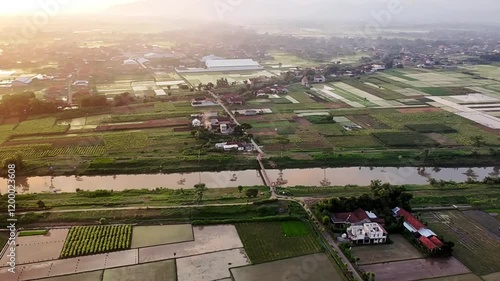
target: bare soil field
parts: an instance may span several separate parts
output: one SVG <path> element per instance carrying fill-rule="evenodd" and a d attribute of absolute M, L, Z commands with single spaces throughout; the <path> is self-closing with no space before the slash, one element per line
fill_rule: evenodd
<path fill-rule="evenodd" d="M 162 261 L 117 268 L 110 269 L 106 269 L 104 272 L 102 281 L 134 281 L 138 280 L 165 281 L 176 281 L 176 265 L 175 260 L 165 260 L 167 261 Z"/>
<path fill-rule="evenodd" d="M 471 273 L 470 274 L 466 274 L 451 276 L 434 278 L 430 279 L 420 280 L 423 281 L 482 281 L 483 279 Z"/>
<path fill-rule="evenodd" d="M 256 265 L 232 268 L 231 271 L 234 281 L 266 281 L 289 280 L 316 281 L 341 281 L 343 279 L 335 269 L 326 255 L 321 253 L 312 255 L 303 256 Z"/>
<path fill-rule="evenodd" d="M 376 245 L 353 246 L 352 250 L 354 255 L 360 259 L 358 264 L 363 265 L 386 262 L 407 260 L 423 258 L 423 255 L 410 243 L 401 235 L 391 235 L 390 238 L 393 242 L 392 244 Z"/>
<path fill-rule="evenodd" d="M 437 133 L 430 133 L 426 134 L 423 135 L 425 135 L 441 145 L 446 146 L 456 146 L 460 145 L 459 143 L 454 140 L 450 138 L 445 135 Z"/>
<path fill-rule="evenodd" d="M 494 217 L 483 211 L 477 210 L 470 210 L 468 211 L 464 211 L 465 214 L 481 225 L 488 230 L 500 240 L 500 221 L 498 220 Z"/>
<path fill-rule="evenodd" d="M 378 121 L 372 117 L 368 115 L 355 115 L 351 116 L 346 116 L 348 119 L 366 129 L 387 129 L 390 128 L 386 125 Z"/>
<path fill-rule="evenodd" d="M 58 259 L 64 244 L 67 235 L 70 229 L 54 229 L 49 231 L 46 235 L 41 235 L 18 237 L 16 240 L 17 245 L 16 250 L 16 265 Z M 2 266 L 6 265 L 8 258 L 5 254 L 0 260 L 0 265 Z"/>
<path fill-rule="evenodd" d="M 482 279 L 486 281 L 496 281 L 500 280 L 500 272 L 495 272 L 497 273 L 494 273 L 482 276 Z"/>
<path fill-rule="evenodd" d="M 177 273 L 178 277 L 177 281 L 213 280 L 218 280 L 224 278 L 230 277 L 230 268 L 235 267 L 244 266 L 250 264 L 250 261 L 246 255 L 244 249 L 235 249 L 231 250 L 199 255 L 177 259 Z"/>
<path fill-rule="evenodd" d="M 411 108 L 399 109 L 397 110 L 401 113 L 422 113 L 433 112 L 437 112 L 441 111 L 441 109 L 432 107 L 423 107 L 421 108 Z"/>
<path fill-rule="evenodd" d="M 55 277 L 46 278 L 42 279 L 37 279 L 40 281 L 102 281 L 103 273 L 103 271 L 95 271 L 93 272 L 89 272 L 70 275 Z"/>
<path fill-rule="evenodd" d="M 470 270 L 456 259 L 450 256 L 450 258 L 438 259 L 421 259 L 383 263 L 361 266 L 361 269 L 366 271 L 375 273 L 376 279 L 378 281 L 409 281 L 425 279 L 470 273 Z"/>
<path fill-rule="evenodd" d="M 194 241 L 146 248 L 139 249 L 139 262 L 145 262 L 166 259 L 178 258 L 214 252 L 232 249 L 243 248 L 243 246 L 235 226 L 233 225 L 218 225 L 216 226 L 201 226 L 193 227 L 194 235 Z"/>
<path fill-rule="evenodd" d="M 458 211 L 438 211 L 434 212 L 422 212 L 422 219 L 427 222 L 430 228 L 439 235 L 443 235 L 445 239 L 455 243 L 453 255 L 457 258 L 477 275 L 484 275 L 500 271 L 500 243 L 497 236 L 492 234 L 491 232 L 465 213 Z"/>
<path fill-rule="evenodd" d="M 194 241 L 194 236 L 192 226 L 189 224 L 182 224 L 180 225 L 149 226 L 137 226 L 133 227 L 131 248 L 139 248 L 159 245 L 177 243 L 181 242 Z"/>

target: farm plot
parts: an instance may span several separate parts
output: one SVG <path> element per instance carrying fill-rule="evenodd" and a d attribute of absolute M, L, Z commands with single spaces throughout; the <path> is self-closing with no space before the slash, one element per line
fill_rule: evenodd
<path fill-rule="evenodd" d="M 194 240 L 194 236 L 192 226 L 188 224 L 184 224 L 180 225 L 151 226 L 133 226 L 131 248 L 139 248 L 152 246 L 166 244 L 184 242 L 190 241 Z"/>
<path fill-rule="evenodd" d="M 139 262 L 143 263 L 144 262 L 166 259 L 180 258 L 190 256 L 233 249 L 241 249 L 243 246 L 235 226 L 231 225 L 217 225 L 215 226 L 193 227 L 194 235 L 194 241 L 149 247 L 139 249 Z"/>
<path fill-rule="evenodd" d="M 484 280 L 475 275 L 471 273 L 469 274 L 464 274 L 451 276 L 434 278 L 430 279 L 420 280 L 423 281 L 480 281 Z"/>
<path fill-rule="evenodd" d="M 416 259 L 404 261 L 400 261 L 385 263 L 381 263 L 361 266 L 360 268 L 367 272 L 371 272 L 375 273 L 376 279 L 378 281 L 411 281 L 432 278 L 471 273 L 470 270 L 460 263 L 457 259 L 451 257 L 449 258 L 438 258 Z"/>
<path fill-rule="evenodd" d="M 138 280 L 165 281 L 177 281 L 176 266 L 175 260 L 165 260 L 167 261 L 162 261 L 129 266 L 104 270 L 103 278 L 102 281 L 134 281 Z"/>
<path fill-rule="evenodd" d="M 317 66 L 317 63 L 312 61 L 306 60 L 289 53 L 280 52 L 276 51 L 271 51 L 270 54 L 273 58 L 273 60 L 271 61 L 266 61 L 263 63 L 267 65 L 271 65 L 273 64 L 278 65 L 280 62 L 282 65 L 282 67 L 304 67 Z"/>
<path fill-rule="evenodd" d="M 61 258 L 65 258 L 78 256 L 95 254 L 108 252 L 127 249 L 130 248 L 132 227 L 129 225 L 121 225 L 117 226 L 95 226 L 73 227 L 71 228 L 61 253 Z"/>
<path fill-rule="evenodd" d="M 423 256 L 418 250 L 401 235 L 391 235 L 390 238 L 393 242 L 392 244 L 377 245 L 361 246 L 354 246 L 352 249 L 353 254 L 360 259 L 358 264 L 363 265 L 395 261 L 408 260 L 413 259 L 422 258 Z"/>
<path fill-rule="evenodd" d="M 23 264 L 58 259 L 65 240 L 69 230 L 67 229 L 52 229 L 44 235 L 38 235 L 17 237 L 16 241 L 17 245 L 16 250 L 16 264 Z M 6 264 L 9 259 L 6 254 L 0 259 L 0 263 L 2 266 Z M 32 250 L 36 247 L 36 251 Z"/>
<path fill-rule="evenodd" d="M 22 122 L 17 126 L 12 134 L 15 135 L 30 135 L 39 134 L 60 133 L 64 133 L 69 129 L 69 125 L 56 125 L 56 118 L 51 117 L 45 118 L 33 120 L 26 121 Z"/>
<path fill-rule="evenodd" d="M 250 263 L 243 249 L 234 249 L 225 251 L 210 253 L 177 259 L 177 281 L 209 280 L 221 280 L 219 279 L 230 277 L 230 268 L 235 267 L 248 265 Z M 157 279 L 148 279 L 151 280 L 159 280 Z"/>
<path fill-rule="evenodd" d="M 147 147 L 150 145 L 150 142 L 147 135 L 139 132 L 140 133 L 131 133 L 109 134 L 104 134 L 103 137 L 107 150 L 125 151 L 129 149 L 139 149 Z"/>
<path fill-rule="evenodd" d="M 359 135 L 357 136 L 330 136 L 326 137 L 331 144 L 335 147 L 344 148 L 380 148 L 384 146 L 379 140 L 372 136 L 368 135 Z"/>
<path fill-rule="evenodd" d="M 424 87 L 417 89 L 419 90 L 429 94 L 433 96 L 456 96 L 465 95 L 476 93 L 476 91 L 470 89 L 465 87 Z"/>
<path fill-rule="evenodd" d="M 409 124 L 405 126 L 417 132 L 422 133 L 454 133 L 458 132 L 455 129 L 443 124 Z"/>
<path fill-rule="evenodd" d="M 9 138 L 12 133 L 13 128 L 14 130 L 15 125 L 0 125 L 0 144 L 1 144 Z"/>
<path fill-rule="evenodd" d="M 333 85 L 341 89 L 350 93 L 379 106 L 384 107 L 389 107 L 392 105 L 389 103 L 384 99 L 376 96 L 352 86 L 342 82 L 336 82 L 338 83 L 333 83 Z"/>
<path fill-rule="evenodd" d="M 479 223 L 464 213 L 459 211 L 441 211 L 437 212 L 428 212 L 422 213 L 422 217 L 428 224 L 430 228 L 437 233 L 444 236 L 444 239 L 455 242 L 454 255 L 456 257 L 476 274 L 482 275 L 500 271 L 500 244 L 497 236 L 493 235 L 489 230 L 485 228 Z"/>
<path fill-rule="evenodd" d="M 428 96 L 429 94 L 425 92 L 417 90 L 418 89 L 408 88 L 403 88 L 395 91 L 405 96 L 410 97 L 424 96 Z"/>
<path fill-rule="evenodd" d="M 103 271 L 101 270 L 102 271 L 97 271 L 81 273 L 69 275 L 39 279 L 37 280 L 40 281 L 102 281 L 103 275 Z"/>
<path fill-rule="evenodd" d="M 409 132 L 388 132 L 372 133 L 372 135 L 383 143 L 389 146 L 394 147 L 433 147 L 437 145 L 437 143 L 431 139 L 422 134 L 415 132 L 407 131 Z"/>
<path fill-rule="evenodd" d="M 344 279 L 336 270 L 325 254 L 314 254 L 292 258 L 256 265 L 232 268 L 231 273 L 234 281 L 254 281 L 289 280 L 320 281 L 340 281 Z M 293 269 L 295 268 L 303 269 L 309 273 L 307 274 L 298 275 Z"/>
<path fill-rule="evenodd" d="M 366 99 L 360 97 L 350 92 L 339 87 L 333 83 L 330 83 L 329 86 L 324 86 L 323 89 L 319 90 L 324 95 L 332 99 L 332 98 L 347 104 L 354 108 L 375 107 L 376 105 L 370 102 Z"/>
<path fill-rule="evenodd" d="M 494 217 L 487 213 L 483 211 L 477 210 L 471 210 L 467 211 L 464 211 L 465 214 L 470 217 L 475 221 L 482 225 L 485 228 L 489 230 L 492 234 L 497 236 L 498 240 L 500 240 L 500 221 L 494 218 Z"/>
<path fill-rule="evenodd" d="M 285 235 L 282 229 L 281 223 L 268 222 L 270 223 L 242 223 L 236 225 L 246 251 L 250 259 L 254 264 L 267 262 L 280 259 L 292 257 L 319 252 L 321 249 L 315 237 L 310 233 L 307 235 L 289 237 Z"/>

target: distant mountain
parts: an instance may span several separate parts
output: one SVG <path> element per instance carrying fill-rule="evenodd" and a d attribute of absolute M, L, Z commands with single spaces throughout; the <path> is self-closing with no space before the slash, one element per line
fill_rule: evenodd
<path fill-rule="evenodd" d="M 378 18 L 384 21 L 386 14 L 390 15 L 387 21 L 388 28 L 391 24 L 404 22 L 425 23 L 436 22 L 491 22 L 500 23 L 496 13 L 500 8 L 500 1 L 492 0 L 459 1 L 455 0 L 420 0 L 414 1 L 402 0 L 269 0 L 142 0 L 125 4 L 117 5 L 106 11 L 106 13 L 123 16 L 158 17 L 166 19 L 195 19 L 234 22 L 245 20 L 290 20 L 335 21 L 374 22 Z M 390 3 L 397 3 L 392 7 Z"/>

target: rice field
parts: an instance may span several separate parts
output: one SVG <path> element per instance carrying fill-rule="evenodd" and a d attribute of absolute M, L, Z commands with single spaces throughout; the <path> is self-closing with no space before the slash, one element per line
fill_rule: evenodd
<path fill-rule="evenodd" d="M 289 225 L 285 224 L 285 228 L 287 232 L 284 231 L 281 223 L 275 222 L 268 222 L 264 223 L 243 223 L 235 225 L 247 253 L 251 261 L 255 264 L 267 262 L 280 259 L 292 257 L 319 252 L 321 251 L 318 240 L 310 230 L 306 235 L 303 226 L 300 226 L 300 231 L 302 235 L 298 236 L 288 236 L 286 233 L 298 232 L 298 225 L 293 224 Z"/>
<path fill-rule="evenodd" d="M 423 220 L 426 221 L 431 229 L 438 234 L 443 236 L 447 240 L 455 243 L 454 252 L 454 256 L 458 259 L 475 273 L 479 275 L 484 275 L 500 271 L 500 244 L 497 236 L 492 235 L 492 233 L 466 214 L 459 211 L 437 211 L 435 212 L 426 212 L 422 213 Z"/>

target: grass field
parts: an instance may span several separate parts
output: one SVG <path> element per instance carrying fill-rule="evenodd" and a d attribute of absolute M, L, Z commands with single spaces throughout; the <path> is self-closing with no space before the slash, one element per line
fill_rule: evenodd
<path fill-rule="evenodd" d="M 300 236 L 287 237 L 282 229 L 281 223 L 269 222 L 264 223 L 244 223 L 236 225 L 240 237 L 247 253 L 253 264 L 263 263 L 286 258 L 319 252 L 321 249 L 318 242 L 312 233 Z M 297 229 L 297 225 L 286 225 L 286 229 Z"/>
<path fill-rule="evenodd" d="M 280 62 L 283 66 L 302 67 L 306 67 L 317 66 L 318 63 L 300 58 L 292 54 L 276 51 L 271 51 L 270 54 L 274 59 L 271 61 L 265 61 L 264 64 L 267 65 L 278 65 Z"/>
<path fill-rule="evenodd" d="M 500 271 L 500 244 L 496 238 L 490 234 L 488 230 L 465 214 L 459 211 L 441 211 L 437 212 L 428 212 L 422 213 L 423 220 L 427 222 L 430 228 L 439 235 L 443 235 L 446 240 L 455 242 L 454 254 L 457 258 L 475 273 L 479 275 L 484 275 Z"/>
<path fill-rule="evenodd" d="M 21 231 L 18 236 L 20 237 L 27 236 L 31 236 L 44 235 L 48 233 L 48 230 L 33 230 L 31 231 Z"/>
<path fill-rule="evenodd" d="M 416 248 L 401 235 L 397 234 L 393 234 L 395 235 L 390 235 L 390 239 L 394 242 L 391 244 L 376 245 L 354 246 L 352 249 L 353 255 L 360 259 L 357 264 L 363 265 L 376 263 L 380 263 L 413 259 L 422 258 L 423 256 Z"/>
<path fill-rule="evenodd" d="M 138 248 L 166 244 L 190 241 L 194 240 L 192 226 L 188 224 L 182 225 L 176 225 L 154 226 L 133 226 L 131 248 Z"/>
<path fill-rule="evenodd" d="M 299 221 L 291 221 L 287 222 L 282 222 L 281 225 L 282 230 L 286 237 L 292 237 L 305 236 L 309 234 L 310 230 L 308 226 L 304 223 Z"/>

